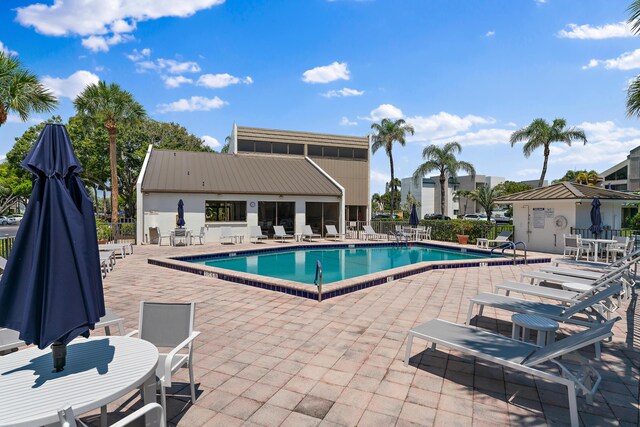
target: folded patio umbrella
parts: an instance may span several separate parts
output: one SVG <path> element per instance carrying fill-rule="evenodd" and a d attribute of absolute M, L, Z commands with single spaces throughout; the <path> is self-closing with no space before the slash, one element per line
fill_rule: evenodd
<path fill-rule="evenodd" d="M 181 198 L 178 203 L 178 218 L 176 224 L 178 227 L 182 227 L 185 225 L 184 214 L 184 204 Z"/>
<path fill-rule="evenodd" d="M 600 207 L 601 203 L 598 198 L 594 198 L 592 202 L 592 206 L 590 214 L 592 224 L 589 230 L 596 236 L 600 234 L 603 230 L 602 225 L 602 220 L 601 216 Z"/>
<path fill-rule="evenodd" d="M 105 312 L 103 291 L 93 205 L 78 174 L 82 169 L 73 151 L 69 135 L 63 125 L 47 124 L 41 133 L 35 145 L 20 165 L 34 175 L 32 193 L 0 283 L 0 326 L 19 331 L 21 339 L 42 349 L 53 343 L 53 350 L 66 350 L 65 345 L 79 335 L 89 337 L 89 331 Z M 62 369 L 56 364 L 57 371 Z"/>
<path fill-rule="evenodd" d="M 409 224 L 414 227 L 418 226 L 419 224 L 419 220 L 415 204 L 413 204 L 412 207 L 409 220 Z"/>

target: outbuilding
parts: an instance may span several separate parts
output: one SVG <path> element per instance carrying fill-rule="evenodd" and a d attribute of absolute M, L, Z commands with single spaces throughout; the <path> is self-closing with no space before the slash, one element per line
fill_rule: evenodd
<path fill-rule="evenodd" d="M 567 182 L 562 182 L 548 186 L 502 196 L 497 199 L 497 204 L 511 204 L 513 209 L 514 241 L 521 241 L 525 242 L 529 250 L 550 253 L 562 253 L 564 246 L 564 234 L 581 234 L 585 237 L 590 237 L 591 218 L 590 214 L 593 200 L 597 198 L 601 203 L 600 207 L 604 231 L 608 236 L 612 235 L 612 230 L 620 230 L 625 219 L 623 212 L 627 213 L 631 212 L 629 204 L 640 202 L 640 195 L 611 190 L 602 188 Z"/>

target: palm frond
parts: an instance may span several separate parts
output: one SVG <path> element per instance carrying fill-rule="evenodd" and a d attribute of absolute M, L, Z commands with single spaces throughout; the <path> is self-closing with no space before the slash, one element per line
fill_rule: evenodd
<path fill-rule="evenodd" d="M 640 0 L 634 0 L 627 9 L 629 16 L 627 22 L 631 27 L 631 31 L 636 35 L 640 33 Z"/>

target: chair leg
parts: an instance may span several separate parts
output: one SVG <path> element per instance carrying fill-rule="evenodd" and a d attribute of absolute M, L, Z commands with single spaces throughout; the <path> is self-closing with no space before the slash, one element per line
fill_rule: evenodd
<path fill-rule="evenodd" d="M 167 412 L 166 395 L 166 390 L 164 386 L 165 385 L 160 384 L 161 396 L 161 406 L 162 406 L 165 418 L 165 420 L 167 419 L 167 415 L 166 410 Z"/>
<path fill-rule="evenodd" d="M 407 339 L 407 345 L 405 354 L 404 365 L 407 366 L 410 358 L 411 351 L 413 339 L 413 335 L 409 332 Z"/>
<path fill-rule="evenodd" d="M 190 387 L 192 404 L 195 404 L 196 399 L 195 388 L 194 378 L 193 371 L 192 360 L 189 360 L 188 368 L 189 370 Z"/>
<path fill-rule="evenodd" d="M 575 384 L 571 383 L 573 384 L 568 385 L 567 384 L 570 415 L 570 422 L 572 427 L 579 427 L 579 421 L 576 395 Z"/>
<path fill-rule="evenodd" d="M 474 304 L 473 302 L 470 302 L 466 324 L 469 325 L 471 324 L 471 320 L 473 312 Z"/>

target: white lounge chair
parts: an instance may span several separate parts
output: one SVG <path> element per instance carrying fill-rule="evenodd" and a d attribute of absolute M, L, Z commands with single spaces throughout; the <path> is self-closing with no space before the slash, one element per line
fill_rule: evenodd
<path fill-rule="evenodd" d="M 333 237 L 333 241 L 337 241 L 339 237 L 343 236 L 344 238 L 345 234 L 343 233 L 338 233 L 337 229 L 336 229 L 335 225 L 326 225 L 326 238 Z"/>
<path fill-rule="evenodd" d="M 431 350 L 435 352 L 437 344 L 526 374 L 566 386 L 569 403 L 570 420 L 572 427 L 578 427 L 580 423 L 578 415 L 577 398 L 578 393 L 585 395 L 588 404 L 592 404 L 594 395 L 601 381 L 601 376 L 590 364 L 588 360 L 576 352 L 592 344 L 596 344 L 612 336 L 612 327 L 619 317 L 580 332 L 541 348 L 535 345 L 492 333 L 438 319 L 431 320 L 409 330 L 404 363 L 406 367 L 409 362 L 414 338 L 420 338 L 432 343 Z M 572 365 L 564 363 L 563 357 L 571 361 Z"/>
<path fill-rule="evenodd" d="M 165 353 L 161 352 L 156 372 L 161 391 L 161 403 L 166 415 L 166 389 L 172 387 L 172 375 L 179 369 L 184 367 L 188 368 L 189 373 L 190 391 L 192 404 L 196 400 L 193 370 L 193 342 L 200 332 L 193 330 L 195 314 L 195 303 L 155 303 L 142 301 L 140 305 L 140 311 L 139 330 L 133 331 L 127 336 L 137 335 L 142 339 L 150 342 L 159 348 L 171 348 L 171 352 Z"/>
<path fill-rule="evenodd" d="M 260 226 L 250 226 L 249 229 L 249 239 L 250 243 L 253 239 L 253 243 L 257 243 L 260 239 L 267 239 L 268 237 L 269 236 L 263 234 Z"/>
<path fill-rule="evenodd" d="M 366 240 L 376 240 L 382 238 L 382 235 L 379 234 L 375 232 L 373 228 L 369 225 L 363 225 L 363 230 L 362 235 L 365 241 Z"/>
<path fill-rule="evenodd" d="M 115 264 L 115 251 L 100 251 L 99 253 L 101 269 L 103 278 L 107 276 L 108 271 L 112 271 Z"/>
<path fill-rule="evenodd" d="M 0 355 L 14 351 L 19 347 L 25 345 L 25 342 L 19 339 L 19 332 L 11 329 L 4 328 L 0 328 Z"/>
<path fill-rule="evenodd" d="M 219 239 L 221 243 L 226 243 L 224 242 L 236 244 L 237 240 L 236 236 L 232 231 L 231 227 L 226 227 L 226 226 L 220 228 L 220 237 Z"/>
<path fill-rule="evenodd" d="M 501 232 L 497 235 L 495 239 L 491 239 L 481 238 L 477 239 L 477 246 L 480 247 L 489 248 L 493 244 L 499 245 L 503 243 L 508 242 L 511 237 L 513 233 L 511 230 L 505 230 Z"/>
<path fill-rule="evenodd" d="M 198 239 L 201 245 L 204 244 L 205 240 L 205 235 L 206 235 L 205 231 L 205 227 L 201 227 L 200 230 L 199 234 L 192 234 L 191 237 L 191 244 L 195 243 L 194 242 L 194 240 Z"/>
<path fill-rule="evenodd" d="M 313 238 L 321 238 L 321 235 L 313 232 L 310 225 L 304 225 L 303 227 L 302 234 L 302 238 L 307 240 L 311 242 L 312 240 L 313 242 Z"/>
<path fill-rule="evenodd" d="M 148 414 L 152 414 L 156 422 L 151 424 L 160 427 L 166 427 L 165 415 L 162 406 L 157 403 L 151 403 L 140 408 L 124 418 L 109 427 L 124 427 L 132 425 L 133 422 Z M 72 406 L 66 406 L 58 411 L 58 415 L 61 427 L 87 427 L 87 425 L 81 421 L 75 419 L 75 415 Z"/>
<path fill-rule="evenodd" d="M 287 234 L 284 228 L 284 226 L 277 226 L 273 225 L 274 233 L 274 240 L 279 240 L 284 243 L 286 239 L 290 239 L 294 238 L 294 235 Z"/>
<path fill-rule="evenodd" d="M 98 247 L 99 251 L 114 252 L 114 254 L 122 258 L 126 257 L 128 252 L 126 247 L 130 244 L 120 243 L 122 244 L 116 243 L 110 243 L 108 244 L 99 244 Z"/>

